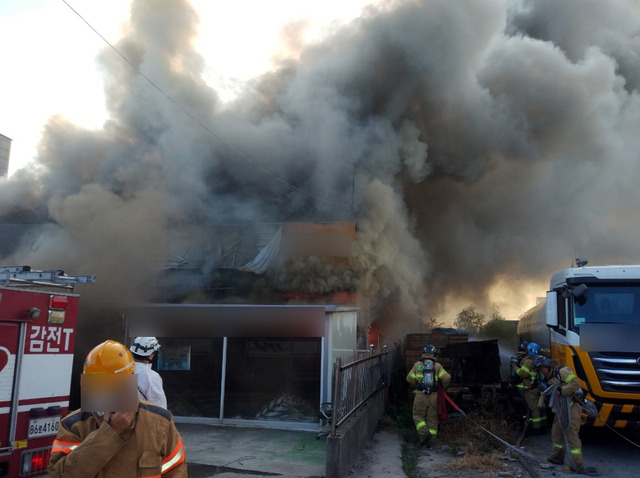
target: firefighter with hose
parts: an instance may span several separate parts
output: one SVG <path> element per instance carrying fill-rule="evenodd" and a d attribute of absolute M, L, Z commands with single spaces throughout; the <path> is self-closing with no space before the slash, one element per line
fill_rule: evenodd
<path fill-rule="evenodd" d="M 516 354 L 510 357 L 510 361 L 511 367 L 509 380 L 511 385 L 516 386 L 520 383 L 521 379 L 518 375 L 517 372 L 523 359 L 528 356 L 527 349 L 528 345 L 528 341 L 522 341 L 518 346 L 518 350 Z"/>
<path fill-rule="evenodd" d="M 415 363 L 406 378 L 410 386 L 414 388 L 413 418 L 420 440 L 420 446 L 430 446 L 433 439 L 437 438 L 438 430 L 438 392 L 441 387 L 441 394 L 449 384 L 451 376 L 436 359 L 436 347 L 428 344 L 423 350 L 420 360 Z"/>
<path fill-rule="evenodd" d="M 516 355 L 511 357 L 511 363 L 517 365 L 519 365 L 522 360 L 528 355 L 527 349 L 528 345 L 528 341 L 523 341 L 518 345 L 518 349 Z"/>
<path fill-rule="evenodd" d="M 598 473 L 594 467 L 585 467 L 583 463 L 582 445 L 579 436 L 579 431 L 581 423 L 582 405 L 584 401 L 582 389 L 573 371 L 568 367 L 564 366 L 554 367 L 551 360 L 542 356 L 536 356 L 533 362 L 533 367 L 539 375 L 544 390 L 540 396 L 539 405 L 540 413 L 546 413 L 546 408 L 550 408 L 555 414 L 551 430 L 552 452 L 546 461 L 563 466 L 565 457 L 565 448 L 568 444 L 570 453 L 569 466 L 571 470 L 578 473 L 591 474 Z"/>
<path fill-rule="evenodd" d="M 526 345 L 526 350 L 527 354 L 523 356 L 518 364 L 512 362 L 512 366 L 520 382 L 516 384 L 516 387 L 528 406 L 529 412 L 528 425 L 531 427 L 530 434 L 535 435 L 541 434 L 545 431 L 546 425 L 546 414 L 541 414 L 538 408 L 538 404 L 540 397 L 540 390 L 537 378 L 537 374 L 532 365 L 535 357 L 540 355 L 541 349 L 538 344 L 531 342 Z"/>

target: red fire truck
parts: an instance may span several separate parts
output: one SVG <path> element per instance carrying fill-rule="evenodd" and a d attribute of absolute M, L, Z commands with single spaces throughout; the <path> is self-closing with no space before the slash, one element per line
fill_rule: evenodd
<path fill-rule="evenodd" d="M 0 477 L 46 476 L 51 446 L 58 430 L 60 418 L 68 413 L 73 357 L 76 333 L 79 296 L 73 292 L 74 284 L 95 282 L 95 276 L 70 276 L 59 270 L 32 270 L 27 266 L 0 266 Z"/>

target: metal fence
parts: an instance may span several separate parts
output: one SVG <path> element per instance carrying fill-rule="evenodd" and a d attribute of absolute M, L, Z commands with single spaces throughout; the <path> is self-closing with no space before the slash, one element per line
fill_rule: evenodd
<path fill-rule="evenodd" d="M 379 351 L 363 352 L 345 361 L 338 359 L 335 366 L 333 397 L 333 413 L 331 423 L 331 431 L 327 439 L 326 478 L 341 478 L 346 476 L 373 434 L 386 407 L 387 390 L 397 367 L 404 367 L 399 346 L 393 346 Z"/>
<path fill-rule="evenodd" d="M 335 361 L 335 378 L 333 394 L 333 411 L 331 435 L 336 436 L 339 426 L 360 408 L 366 401 L 380 390 L 388 386 L 395 362 L 395 357 L 400 349 L 397 345 L 389 348 L 385 347 L 380 351 L 361 352 L 344 362 L 339 358 Z"/>

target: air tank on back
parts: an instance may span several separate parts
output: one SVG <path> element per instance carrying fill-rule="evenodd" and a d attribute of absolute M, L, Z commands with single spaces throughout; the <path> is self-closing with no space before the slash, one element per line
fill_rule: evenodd
<path fill-rule="evenodd" d="M 546 324 L 546 301 L 542 301 L 525 312 L 519 321 L 517 328 L 518 339 L 521 344 L 524 341 L 537 343 L 544 350 L 548 351 L 550 347 L 550 335 L 549 330 Z"/>

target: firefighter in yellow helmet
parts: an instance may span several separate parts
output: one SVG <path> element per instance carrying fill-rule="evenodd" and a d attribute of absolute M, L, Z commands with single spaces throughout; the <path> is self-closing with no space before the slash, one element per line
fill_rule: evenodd
<path fill-rule="evenodd" d="M 188 476 L 185 449 L 180 435 L 174 424 L 172 414 L 166 409 L 138 399 L 134 360 L 129 350 L 121 343 L 112 340 L 108 340 L 91 349 L 85 360 L 81 382 L 82 392 L 82 408 L 67 415 L 60 423 L 60 427 L 52 448 L 48 470 L 50 478 L 79 478 L 84 477 L 107 478 L 140 477 L 184 478 Z"/>
<path fill-rule="evenodd" d="M 441 385 L 444 390 L 449 384 L 451 377 L 445 370 L 440 363 L 435 360 L 436 346 L 429 345 L 424 348 L 420 361 L 415 363 L 405 379 L 414 389 L 413 418 L 420 440 L 420 445 L 429 446 L 431 439 L 436 439 L 438 432 L 438 385 Z"/>

